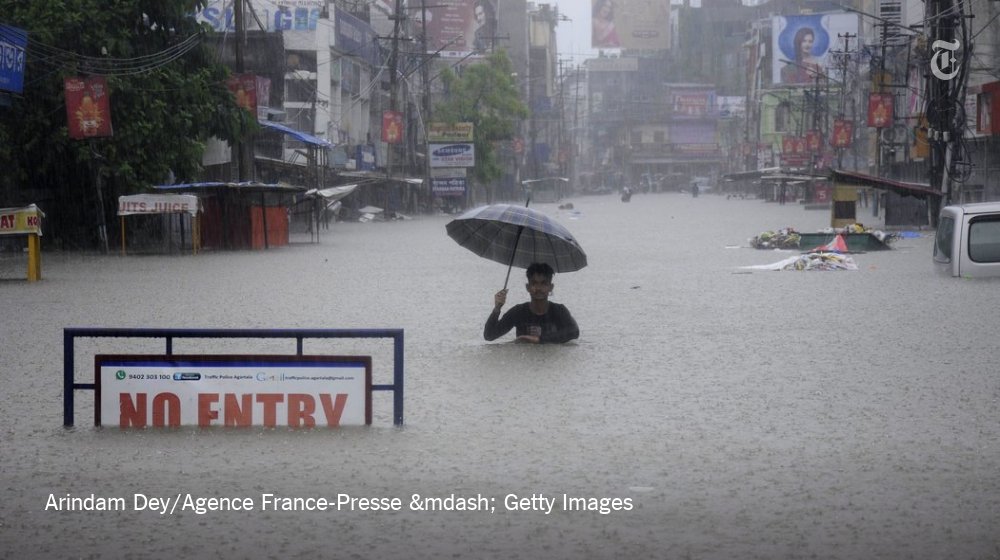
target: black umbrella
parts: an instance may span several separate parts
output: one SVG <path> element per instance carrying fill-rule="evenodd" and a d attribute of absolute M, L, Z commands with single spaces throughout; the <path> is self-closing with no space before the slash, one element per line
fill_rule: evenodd
<path fill-rule="evenodd" d="M 530 208 L 507 204 L 495 204 L 472 209 L 449 222 L 446 227 L 448 235 L 461 245 L 478 255 L 503 264 L 508 264 L 508 274 L 503 288 L 507 287 L 511 268 L 515 265 L 525 269 L 534 262 L 547 263 L 558 273 L 580 270 L 587 265 L 586 254 L 568 230 L 548 216 Z"/>

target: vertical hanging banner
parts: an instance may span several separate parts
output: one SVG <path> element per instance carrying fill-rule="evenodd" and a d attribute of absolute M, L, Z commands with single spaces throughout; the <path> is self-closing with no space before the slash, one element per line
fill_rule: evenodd
<path fill-rule="evenodd" d="M 267 112 L 270 106 L 270 98 L 271 82 L 270 78 L 259 76 L 255 76 L 255 89 L 256 111 L 258 120 L 267 120 Z"/>
<path fill-rule="evenodd" d="M 403 138 L 403 116 L 402 112 L 396 111 L 383 111 L 382 122 L 382 128 L 381 137 L 382 141 L 391 144 L 397 144 L 402 142 Z"/>
<path fill-rule="evenodd" d="M 820 131 L 816 130 L 808 130 L 806 133 L 806 143 L 808 152 L 817 153 L 820 151 L 821 145 L 821 135 Z"/>
<path fill-rule="evenodd" d="M 21 93 L 23 88 L 23 82 L 26 57 L 27 33 L 22 29 L 0 24 L 0 90 Z"/>
<path fill-rule="evenodd" d="M 82 139 L 100 137 L 108 137 L 113 135 L 110 108 L 109 94 L 105 77 L 76 78 L 72 77 L 64 79 L 64 86 L 68 124 L 69 136 L 74 139 Z"/>
<path fill-rule="evenodd" d="M 255 75 L 251 74 L 239 74 L 231 76 L 226 83 L 228 89 L 232 92 L 235 97 L 237 105 L 257 115 L 257 95 L 258 89 Z"/>
<path fill-rule="evenodd" d="M 833 131 L 831 139 L 831 144 L 833 147 L 840 148 L 849 147 L 850 145 L 853 134 L 853 122 L 842 119 L 835 119 L 833 126 Z"/>
<path fill-rule="evenodd" d="M 893 95 L 889 93 L 870 93 L 869 98 L 867 122 L 869 127 L 882 128 L 892 126 L 893 118 Z"/>

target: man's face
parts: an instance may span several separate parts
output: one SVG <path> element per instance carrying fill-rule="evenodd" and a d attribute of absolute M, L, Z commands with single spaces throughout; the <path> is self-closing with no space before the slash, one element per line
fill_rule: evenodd
<path fill-rule="evenodd" d="M 549 296 L 553 289 L 554 285 L 551 280 L 540 274 L 533 274 L 526 285 L 527 290 L 530 295 L 532 300 L 546 300 Z"/>
<path fill-rule="evenodd" d="M 482 24 L 485 22 L 485 8 L 480 5 L 475 7 L 474 12 L 474 16 L 477 23 Z"/>

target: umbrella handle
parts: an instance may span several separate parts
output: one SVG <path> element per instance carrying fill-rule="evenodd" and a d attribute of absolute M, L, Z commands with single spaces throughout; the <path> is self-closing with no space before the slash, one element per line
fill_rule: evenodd
<path fill-rule="evenodd" d="M 508 270 L 505 280 L 504 289 L 507 289 L 510 274 L 521 234 L 523 230 L 523 226 L 519 226 L 511 259 L 509 263 Z M 526 200 L 525 208 L 528 208 L 531 198 L 531 192 L 529 188 Z"/>
<path fill-rule="evenodd" d="M 504 289 L 507 289 L 509 278 L 513 263 L 515 259 L 518 246 L 519 242 L 524 226 L 519 226 L 515 240 L 515 244 L 512 252 L 504 285 Z"/>

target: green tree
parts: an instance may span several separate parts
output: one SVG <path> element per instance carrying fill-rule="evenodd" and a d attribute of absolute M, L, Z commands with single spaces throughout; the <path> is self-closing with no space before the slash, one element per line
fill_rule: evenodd
<path fill-rule="evenodd" d="M 4 23 L 29 33 L 23 94 L 8 96 L 9 104 L 0 111 L 0 206 L 36 202 L 46 213 L 44 240 L 68 247 L 95 247 L 100 216 L 96 180 L 102 185 L 104 214 L 112 217 L 118 195 L 136 193 L 167 180 L 171 174 L 179 180 L 197 179 L 206 138 L 212 136 L 235 141 L 241 128 L 253 120 L 248 113 L 239 109 L 225 85 L 228 72 L 201 41 L 209 30 L 193 19 L 201 0 L 0 0 L 0 11 Z M 63 87 L 65 77 L 101 75 L 108 79 L 113 137 L 84 140 L 69 139 Z"/>
<path fill-rule="evenodd" d="M 473 176 L 480 184 L 488 185 L 502 176 L 503 171 L 496 157 L 495 143 L 513 138 L 518 120 L 528 117 L 528 109 L 520 99 L 516 84 L 512 76 L 513 67 L 505 51 L 500 50 L 485 58 L 481 63 L 470 65 L 458 76 L 448 68 L 442 74 L 446 95 L 445 100 L 436 106 L 435 116 L 437 120 L 451 122 L 472 122 L 474 126 L 474 143 L 476 159 Z"/>

